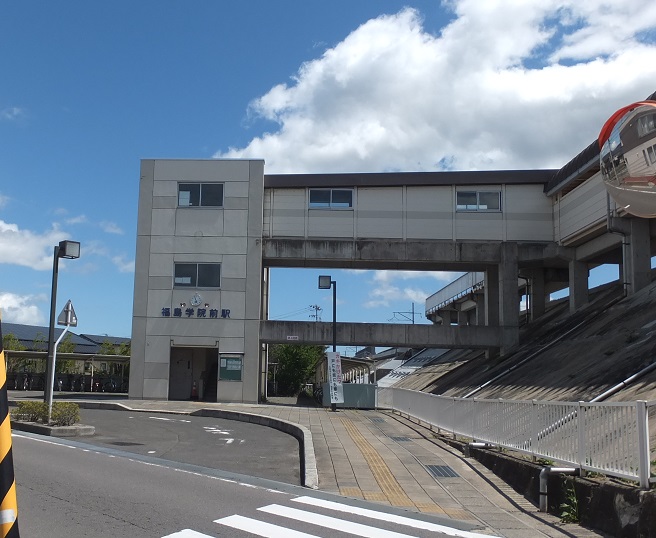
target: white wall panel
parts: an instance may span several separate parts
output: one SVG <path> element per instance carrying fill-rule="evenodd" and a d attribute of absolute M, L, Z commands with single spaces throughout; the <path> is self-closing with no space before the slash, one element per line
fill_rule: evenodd
<path fill-rule="evenodd" d="M 394 187 L 392 188 L 360 188 L 357 191 L 355 216 L 356 218 L 355 228 L 358 238 L 387 238 L 391 239 L 403 237 L 403 187 Z"/>
<path fill-rule="evenodd" d="M 354 235 L 354 211 L 350 210 L 322 210 L 315 209 L 309 210 L 308 217 L 308 237 L 317 237 L 328 238 L 332 237 L 341 238 L 352 238 Z"/>
<path fill-rule="evenodd" d="M 406 238 L 411 239 L 433 239 L 448 240 L 453 238 L 453 224 L 454 206 L 452 190 L 452 186 L 431 186 L 427 187 L 407 187 L 406 194 Z"/>
<path fill-rule="evenodd" d="M 560 235 L 557 239 L 565 243 L 569 237 L 581 234 L 606 218 L 607 203 L 606 190 L 599 174 L 592 179 L 585 182 L 562 198 L 559 205 L 559 226 Z"/>

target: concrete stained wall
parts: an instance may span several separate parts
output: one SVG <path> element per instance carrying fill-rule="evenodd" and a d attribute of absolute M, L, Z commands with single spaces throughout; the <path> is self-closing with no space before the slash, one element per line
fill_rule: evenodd
<path fill-rule="evenodd" d="M 258 346 L 262 275 L 261 240 L 263 179 L 263 161 L 223 160 L 144 160 L 142 164 L 141 175 L 133 318 L 130 398 L 168 399 L 169 385 L 176 381 L 169 378 L 171 347 L 218 348 L 219 353 L 239 354 L 244 357 L 242 382 L 218 383 L 218 399 L 255 402 L 258 398 L 259 344 Z M 221 264 L 221 288 L 173 287 L 174 264 L 179 262 Z M 223 207 L 178 207 L 178 187 L 179 183 L 222 183 L 224 190 Z M 205 309 L 206 316 L 199 315 L 195 307 L 190 315 L 185 309 L 192 306 Z M 172 312 L 183 303 L 183 316 L 174 317 Z M 200 295 L 201 305 L 191 305 L 191 299 L 196 294 Z M 209 310 L 221 312 L 229 310 L 229 314 L 210 317 Z M 166 308 L 172 313 L 167 316 L 162 313 Z"/>

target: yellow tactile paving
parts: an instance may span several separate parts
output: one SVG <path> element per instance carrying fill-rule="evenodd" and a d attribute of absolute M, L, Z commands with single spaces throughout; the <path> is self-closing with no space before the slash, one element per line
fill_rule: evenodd
<path fill-rule="evenodd" d="M 461 509 L 456 509 L 446 508 L 444 510 L 446 515 L 454 519 L 464 520 L 462 519 L 470 520 L 474 520 L 476 519 L 472 514 L 465 510 Z"/>
<path fill-rule="evenodd" d="M 384 493 L 380 492 L 365 492 L 367 491 L 363 492 L 364 497 L 366 500 L 375 501 L 387 501 L 388 499 L 386 495 Z"/>
<path fill-rule="evenodd" d="M 439 514 L 443 515 L 446 514 L 445 510 L 439 506 L 433 503 L 416 503 L 415 506 L 422 512 L 426 512 L 435 514 Z"/>
<path fill-rule="evenodd" d="M 382 457 L 358 430 L 351 420 L 343 418 L 341 420 L 342 424 L 353 441 L 362 454 L 380 488 L 382 493 L 372 493 L 372 496 L 367 500 L 388 500 L 393 506 L 402 507 L 420 507 L 409 498 L 401 486 L 395 478 Z M 423 503 L 424 511 L 429 511 L 431 508 L 431 503 Z M 437 505 L 433 504 L 432 507 L 437 511 L 442 509 Z M 445 510 L 443 513 L 448 514 Z"/>
<path fill-rule="evenodd" d="M 345 488 L 340 488 L 340 495 L 344 496 L 355 497 L 363 498 L 363 492 L 359 489 L 361 488 L 349 487 L 343 487 Z"/>

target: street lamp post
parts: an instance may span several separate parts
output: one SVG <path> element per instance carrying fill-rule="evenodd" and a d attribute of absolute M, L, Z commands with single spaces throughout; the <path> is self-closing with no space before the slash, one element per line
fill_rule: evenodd
<path fill-rule="evenodd" d="M 333 294 L 333 311 L 332 334 L 332 349 L 333 353 L 336 353 L 337 339 L 336 310 L 336 281 L 332 280 L 330 275 L 321 275 L 318 284 L 319 289 L 330 289 L 332 286 Z M 334 413 L 336 410 L 336 403 L 331 400 L 331 409 Z M 341 378 L 338 382 L 341 383 Z"/>
<path fill-rule="evenodd" d="M 54 361 L 53 357 L 54 347 L 55 316 L 59 258 L 72 259 L 76 259 L 80 257 L 80 242 L 64 240 L 54 247 L 52 284 L 49 327 L 48 348 L 48 353 L 46 373 L 46 380 L 44 394 L 44 402 L 52 401 L 52 395 L 53 387 L 49 381 L 54 374 Z"/>
<path fill-rule="evenodd" d="M 336 352 L 336 281 L 331 280 L 331 276 L 319 276 L 319 289 L 330 289 L 332 286 L 333 292 L 333 311 L 332 334 L 332 340 L 333 352 Z"/>

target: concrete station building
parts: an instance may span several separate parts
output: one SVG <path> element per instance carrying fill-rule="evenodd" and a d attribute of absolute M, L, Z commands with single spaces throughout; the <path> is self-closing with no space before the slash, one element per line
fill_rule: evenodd
<path fill-rule="evenodd" d="M 572 312 L 587 302 L 589 269 L 603 263 L 618 263 L 627 293 L 633 293 L 649 283 L 655 231 L 652 220 L 631 216 L 609 199 L 600 174 L 599 151 L 596 141 L 559 170 L 344 174 L 266 175 L 263 160 L 142 160 L 141 167 L 129 397 L 149 399 L 188 399 L 194 395 L 209 401 L 258 402 L 266 392 L 267 363 L 266 344 L 286 341 L 290 334 L 303 343 L 331 344 L 332 323 L 269 321 L 268 316 L 269 267 L 300 267 L 462 271 L 483 276 L 474 296 L 475 311 L 442 324 L 420 325 L 337 323 L 338 345 L 362 345 L 488 349 L 492 354 L 510 350 L 519 340 L 519 288 L 524 281 L 533 320 L 543 314 L 550 292 L 569 287 Z"/>

